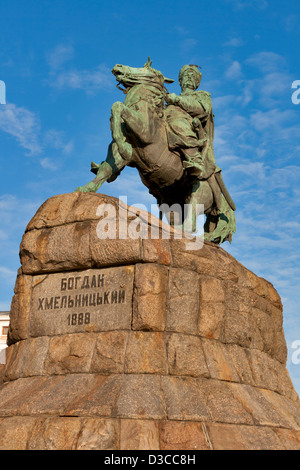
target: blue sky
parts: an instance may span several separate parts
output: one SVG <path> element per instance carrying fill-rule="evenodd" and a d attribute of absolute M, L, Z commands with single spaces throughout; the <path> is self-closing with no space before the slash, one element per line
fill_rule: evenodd
<path fill-rule="evenodd" d="M 226 183 L 237 206 L 237 232 L 231 246 L 227 243 L 222 246 L 247 267 L 272 282 L 282 297 L 284 308 L 284 326 L 289 352 L 288 368 L 296 388 L 300 393 L 300 365 L 291 364 L 292 343 L 300 338 L 299 306 L 300 302 L 300 252 L 299 248 L 300 222 L 299 208 L 300 202 L 300 105 L 292 104 L 292 83 L 300 78 L 300 0 L 281 1 L 275 0 L 153 1 L 50 0 L 12 0 L 0 1 L 0 79 L 6 83 L 7 105 L 0 105 L 0 160 L 1 180 L 0 203 L 0 310 L 9 309 L 19 262 L 19 245 L 26 225 L 40 205 L 48 198 L 56 194 L 67 193 L 90 180 L 89 162 L 104 160 L 110 139 L 109 120 L 111 104 L 125 96 L 117 89 L 110 69 L 117 63 L 140 67 L 151 57 L 154 66 L 176 82 L 168 87 L 170 92 L 181 92 L 177 81 L 179 69 L 188 62 L 202 66 L 203 77 L 201 88 L 212 94 L 215 117 L 215 153 Z M 149 207 L 154 202 L 140 182 L 136 170 L 127 168 L 114 184 L 105 184 L 100 191 L 110 195 L 128 195 L 128 204 L 143 203 Z"/>

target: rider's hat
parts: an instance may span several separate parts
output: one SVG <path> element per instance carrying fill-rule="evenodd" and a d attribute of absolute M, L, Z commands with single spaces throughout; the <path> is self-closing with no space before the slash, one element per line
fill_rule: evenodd
<path fill-rule="evenodd" d="M 179 82 L 181 86 L 181 81 L 184 73 L 189 69 L 192 69 L 195 73 L 195 74 L 197 81 L 197 89 L 199 86 L 202 78 L 202 74 L 198 69 L 202 67 L 197 66 L 199 65 L 189 64 L 191 65 L 185 65 L 180 69 L 179 76 Z"/>

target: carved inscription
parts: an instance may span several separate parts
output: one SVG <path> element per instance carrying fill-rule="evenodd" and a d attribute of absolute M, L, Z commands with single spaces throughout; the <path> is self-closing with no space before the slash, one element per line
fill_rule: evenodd
<path fill-rule="evenodd" d="M 30 324 L 30 335 L 35 336 L 63 334 L 68 332 L 105 331 L 113 329 L 130 329 L 131 322 L 133 281 L 133 267 L 129 266 L 96 270 L 87 270 L 79 272 L 43 275 L 34 277 Z"/>

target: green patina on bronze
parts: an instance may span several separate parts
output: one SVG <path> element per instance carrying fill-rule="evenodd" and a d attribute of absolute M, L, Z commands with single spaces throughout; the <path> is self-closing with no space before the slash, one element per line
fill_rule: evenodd
<path fill-rule="evenodd" d="M 91 171 L 96 174 L 96 179 L 75 190 L 85 192 L 96 192 L 105 181 L 113 182 L 126 165 L 137 168 L 142 181 L 156 199 L 160 207 L 177 204 L 183 209 L 184 205 L 188 205 L 188 211 L 177 226 L 192 232 L 197 230 L 198 205 L 203 203 L 206 216 L 205 231 L 205 239 L 219 244 L 227 240 L 231 242 L 233 234 L 236 230 L 235 215 L 235 206 L 224 184 L 220 169 L 216 164 L 213 145 L 214 133 L 214 119 L 210 92 L 198 90 L 202 76 L 197 65 L 184 65 L 179 72 L 179 82 L 182 90 L 180 95 L 168 92 L 165 87 L 165 83 L 170 84 L 174 80 L 166 78 L 160 71 L 152 68 L 152 63 L 149 58 L 143 68 L 136 68 L 117 64 L 112 71 L 118 82 L 118 86 L 126 95 L 124 102 L 114 102 L 111 111 L 111 130 L 113 139 L 108 148 L 106 160 L 100 164 L 92 163 Z M 174 220 L 169 215 L 169 222 L 174 224 Z"/>

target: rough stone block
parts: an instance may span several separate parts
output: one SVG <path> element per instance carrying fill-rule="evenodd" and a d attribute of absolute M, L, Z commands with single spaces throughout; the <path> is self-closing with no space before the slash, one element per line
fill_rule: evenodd
<path fill-rule="evenodd" d="M 19 416 L 8 418 L 0 421 L 0 450 L 26 450 L 29 438 L 31 434 L 33 428 L 36 422 L 36 419 L 31 417 L 24 418 Z"/>
<path fill-rule="evenodd" d="M 206 426 L 208 431 L 209 437 L 212 444 L 213 450 L 229 450 L 227 449 L 236 450 L 283 450 L 280 441 L 273 430 L 264 427 L 254 426 L 237 426 L 222 424 L 216 424 L 208 423 Z"/>
<path fill-rule="evenodd" d="M 272 391 L 264 390 L 246 385 L 234 384 L 232 383 L 227 385 L 231 389 L 234 396 L 248 412 L 252 416 L 255 423 L 262 426 L 277 427 L 284 427 L 298 430 L 299 428 L 292 417 L 291 412 L 293 406 L 293 402 L 287 403 L 282 401 L 281 396 Z M 283 411 L 283 409 L 288 407 L 289 408 L 288 412 Z"/>
<path fill-rule="evenodd" d="M 166 419 L 166 407 L 163 393 L 161 387 L 161 379 L 158 375 L 146 374 L 137 375 L 129 374 L 123 376 L 123 384 L 121 393 L 119 393 L 115 409 L 116 416 L 121 418 L 140 419 L 144 420 L 145 419 Z"/>
<path fill-rule="evenodd" d="M 101 268 L 101 267 L 123 265 L 127 265 L 142 262 L 141 247 L 141 239 L 99 239 L 96 231 L 98 222 L 91 222 L 90 227 L 90 243 L 91 257 L 93 266 Z"/>
<path fill-rule="evenodd" d="M 44 371 L 44 364 L 48 353 L 49 345 L 49 337 L 40 337 L 26 340 L 24 348 L 22 352 L 18 351 L 18 356 L 22 358 L 20 366 L 20 373 L 19 377 L 27 377 L 34 376 L 43 375 Z"/>
<path fill-rule="evenodd" d="M 29 441 L 28 450 L 76 450 L 76 445 L 80 431 L 81 423 L 79 419 L 68 418 L 64 417 L 52 417 L 40 421 L 34 428 Z"/>
<path fill-rule="evenodd" d="M 224 303 L 202 302 L 201 301 L 198 322 L 198 329 L 199 335 L 205 337 L 215 339 L 220 339 L 224 326 L 225 313 L 226 311 Z"/>
<path fill-rule="evenodd" d="M 224 326 L 223 331 L 221 337 L 221 342 L 232 344 L 236 344 L 242 347 L 263 350 L 264 344 L 258 329 L 254 322 L 249 313 L 240 311 L 227 309 L 224 321 Z"/>
<path fill-rule="evenodd" d="M 246 352 L 252 373 L 254 385 L 260 388 L 263 388 L 275 391 L 282 395 L 287 396 L 297 401 L 297 396 L 294 391 L 294 389 L 287 370 L 283 365 L 276 360 L 272 359 L 268 354 L 256 350 L 246 351 Z"/>
<path fill-rule="evenodd" d="M 70 335 L 65 335 L 54 337 L 50 339 L 49 350 L 47 358 L 45 362 L 45 369 L 44 373 L 47 375 L 68 374 L 75 373 L 85 373 L 89 372 L 93 353 L 96 341 L 95 334 L 68 334 Z"/>
<path fill-rule="evenodd" d="M 232 391 L 230 382 L 225 382 L 211 379 L 205 381 L 206 404 L 212 416 L 212 421 L 219 422 L 237 424 L 243 424 L 252 425 L 254 424 L 252 416 L 249 411 L 237 398 Z"/>
<path fill-rule="evenodd" d="M 86 221 L 45 229 L 28 231 L 23 237 L 20 249 L 20 257 L 24 274 L 46 273 L 67 270 L 73 270 L 85 268 L 91 268 L 93 264 L 90 249 L 90 222 Z"/>
<path fill-rule="evenodd" d="M 161 378 L 166 403 L 167 415 L 169 420 L 198 421 L 206 421 L 211 419 L 211 414 L 207 404 L 206 389 L 204 383 L 205 379 L 197 379 L 189 377 L 170 377 L 166 376 Z"/>
<path fill-rule="evenodd" d="M 254 381 L 251 368 L 249 362 L 248 357 L 248 353 L 247 355 L 248 350 L 234 344 L 228 344 L 222 346 L 226 347 L 226 349 L 231 359 L 233 365 L 239 378 L 238 382 L 246 384 L 254 385 Z M 251 354 L 252 349 L 249 353 Z"/>
<path fill-rule="evenodd" d="M 118 419 L 98 419 L 88 418 L 82 420 L 81 428 L 78 437 L 76 445 L 76 450 L 119 450 L 120 433 L 120 424 Z"/>
<path fill-rule="evenodd" d="M 239 382 L 239 377 L 235 368 L 228 353 L 226 346 L 221 343 L 213 340 L 202 338 L 202 344 L 208 370 L 211 377 L 212 378 L 226 381 Z"/>
<path fill-rule="evenodd" d="M 168 450 L 210 450 L 210 447 L 206 439 L 201 423 L 177 421 L 160 422 L 160 449 L 165 451 Z"/>
<path fill-rule="evenodd" d="M 142 261 L 147 262 L 156 263 L 164 265 L 170 265 L 171 263 L 170 243 L 169 240 L 153 239 L 146 239 L 142 241 Z"/>
<path fill-rule="evenodd" d="M 148 420 L 142 420 L 134 419 L 136 420 L 121 419 L 120 444 L 120 450 L 160 450 L 159 441 L 159 430 L 158 425 L 156 421 Z"/>
<path fill-rule="evenodd" d="M 288 429 L 279 428 L 275 428 L 274 431 L 278 437 L 282 445 L 282 449 L 289 450 L 300 450 L 300 431 L 292 431 Z"/>
<path fill-rule="evenodd" d="M 168 370 L 167 361 L 166 347 L 163 333 L 155 332 L 147 332 L 137 331 L 130 333 L 126 351 L 125 366 L 125 373 L 166 374 Z"/>
<path fill-rule="evenodd" d="M 167 282 L 168 278 L 168 270 L 166 267 L 148 263 L 143 265 L 140 264 L 136 265 L 134 299 L 132 328 L 135 330 L 158 331 L 164 331 L 165 327 L 166 317 Z"/>
<path fill-rule="evenodd" d="M 98 373 L 107 375 L 123 373 L 124 369 L 126 348 L 129 332 L 125 331 L 110 331 L 112 332 L 101 333 L 96 336 L 96 346 L 93 357 L 90 370 L 91 373 Z"/>
<path fill-rule="evenodd" d="M 117 401 L 124 385 L 124 375 L 112 375 L 108 376 L 92 374 L 86 374 L 77 379 L 76 376 L 71 382 L 72 389 L 77 390 L 77 394 L 71 397 L 65 404 L 64 415 L 73 416 L 112 418 L 118 417 L 117 405 Z M 62 384 L 60 388 L 64 391 L 67 384 Z"/>
<path fill-rule="evenodd" d="M 163 292 L 158 294 L 147 294 L 143 296 L 139 296 L 136 291 L 134 297 L 133 313 L 133 317 L 132 326 L 133 330 L 156 331 L 164 331 L 166 324 L 166 311 L 167 293 Z"/>
<path fill-rule="evenodd" d="M 168 269 L 167 267 L 149 263 L 144 264 L 137 264 L 135 270 L 135 287 L 140 297 L 147 294 L 151 294 L 151 295 L 163 293 L 167 291 Z"/>
<path fill-rule="evenodd" d="M 222 282 L 218 279 L 210 277 L 202 277 L 201 280 L 200 284 L 201 288 L 200 290 L 201 298 L 201 302 L 212 302 L 216 303 L 225 301 L 225 297 L 224 290 Z"/>
<path fill-rule="evenodd" d="M 209 373 L 203 351 L 201 340 L 195 336 L 179 334 L 174 333 L 167 335 L 167 351 L 169 372 L 171 375 L 199 377 L 209 377 Z"/>
<path fill-rule="evenodd" d="M 167 315 L 166 330 L 184 333 L 197 334 L 198 328 L 199 304 L 199 278 L 198 274 L 192 271 L 188 271 L 183 269 L 170 269 L 169 280 L 169 299 L 167 309 Z"/>
<path fill-rule="evenodd" d="M 21 340 L 27 339 L 28 324 L 30 312 L 32 277 L 28 276 L 22 274 L 22 269 L 19 270 L 15 286 L 15 294 L 12 300 L 10 315 L 10 325 L 8 337 L 8 341 L 7 341 L 9 345 Z"/>

